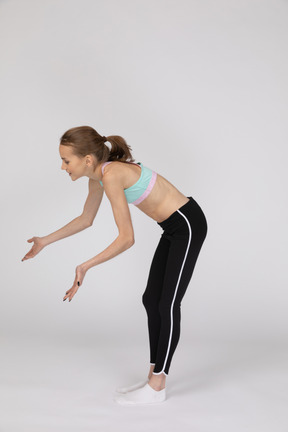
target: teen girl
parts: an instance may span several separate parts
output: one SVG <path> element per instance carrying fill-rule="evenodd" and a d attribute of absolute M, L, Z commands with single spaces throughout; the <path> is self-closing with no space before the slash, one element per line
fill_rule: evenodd
<path fill-rule="evenodd" d="M 165 381 L 168 374 L 172 358 L 180 337 L 181 302 L 189 283 L 208 228 L 206 218 L 201 208 L 193 198 L 182 193 L 163 176 L 139 162 L 135 163 L 131 153 L 131 148 L 122 137 L 115 135 L 107 137 L 99 135 L 96 130 L 88 126 L 71 128 L 60 139 L 59 150 L 63 168 L 74 181 L 86 175 L 89 179 L 89 193 L 81 215 L 59 230 L 44 237 L 33 237 L 27 241 L 35 243 L 22 260 L 32 258 L 48 244 L 76 233 L 92 225 L 102 200 L 104 191 L 110 202 L 119 233 L 116 239 L 104 250 L 94 257 L 76 267 L 76 276 L 72 287 L 66 292 L 63 301 L 68 298 L 70 302 L 82 284 L 86 272 L 91 268 L 116 256 L 134 245 L 134 233 L 128 204 L 133 204 L 157 223 L 163 231 L 153 257 L 142 301 L 147 313 L 150 351 L 150 367 L 148 378 L 130 387 L 117 389 L 118 394 L 113 400 L 122 404 L 152 404 L 166 401 L 166 388 Z M 111 150 L 105 144 L 106 140 L 110 142 Z"/>

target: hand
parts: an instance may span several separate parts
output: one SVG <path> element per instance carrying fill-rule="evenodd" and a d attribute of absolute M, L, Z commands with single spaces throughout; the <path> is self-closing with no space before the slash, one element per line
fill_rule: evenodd
<path fill-rule="evenodd" d="M 23 261 L 27 259 L 32 258 L 40 252 L 45 246 L 45 244 L 41 237 L 33 237 L 27 240 L 28 243 L 34 242 L 33 246 L 32 247 L 28 253 L 24 256 L 21 261 Z"/>
<path fill-rule="evenodd" d="M 78 290 L 79 286 L 82 285 L 82 282 L 85 276 L 87 269 L 86 271 L 82 265 L 80 265 L 76 267 L 76 274 L 72 288 L 70 288 L 67 292 L 66 290 L 66 295 L 64 296 L 63 301 L 65 301 L 68 297 L 70 302 Z"/>

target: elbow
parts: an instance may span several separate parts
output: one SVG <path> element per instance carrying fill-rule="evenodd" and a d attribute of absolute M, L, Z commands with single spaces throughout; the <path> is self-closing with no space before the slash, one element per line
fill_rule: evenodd
<path fill-rule="evenodd" d="M 135 242 L 135 241 L 134 237 L 129 236 L 125 235 L 124 237 L 124 235 L 119 237 L 123 238 L 122 239 L 123 244 L 125 249 L 130 249 L 128 248 L 132 247 Z"/>
<path fill-rule="evenodd" d="M 135 242 L 134 236 L 133 238 L 129 238 L 127 241 L 127 249 L 133 246 Z"/>
<path fill-rule="evenodd" d="M 134 236 L 131 240 L 130 247 L 132 247 L 134 245 L 135 241 Z"/>
<path fill-rule="evenodd" d="M 85 228 L 91 227 L 93 224 L 93 220 L 80 216 L 82 218 L 84 226 L 85 226 Z"/>

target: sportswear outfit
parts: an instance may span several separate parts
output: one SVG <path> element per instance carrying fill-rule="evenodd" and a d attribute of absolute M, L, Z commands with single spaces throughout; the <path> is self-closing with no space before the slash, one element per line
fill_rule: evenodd
<path fill-rule="evenodd" d="M 150 353 L 150 363 L 155 365 L 153 374 L 158 375 L 162 373 L 168 376 L 171 361 L 180 337 L 181 303 L 193 273 L 196 262 L 207 233 L 208 228 L 207 221 L 202 209 L 192 196 L 188 196 L 189 201 L 174 212 L 165 220 L 157 223 L 163 230 L 152 260 L 145 291 L 142 296 L 142 302 L 147 312 Z M 137 205 L 149 195 L 156 181 L 157 173 L 139 162 L 137 163 L 141 168 L 141 174 L 139 180 L 132 186 L 124 190 L 127 202 Z M 113 161 L 108 161 L 102 165 L 102 174 L 104 167 Z"/>

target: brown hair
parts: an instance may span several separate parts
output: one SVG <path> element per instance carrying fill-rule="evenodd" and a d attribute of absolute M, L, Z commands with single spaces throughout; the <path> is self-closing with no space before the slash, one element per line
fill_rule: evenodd
<path fill-rule="evenodd" d="M 89 154 L 93 154 L 97 159 L 99 163 L 109 161 L 134 162 L 135 160 L 131 153 L 132 150 L 123 137 L 116 135 L 112 135 L 104 138 L 98 134 L 96 130 L 88 126 L 81 126 L 79 127 L 75 127 L 68 130 L 64 133 L 60 139 L 60 145 L 71 146 L 73 150 L 73 154 L 79 157 L 83 157 Z M 111 143 L 111 150 L 103 143 L 107 140 Z M 94 163 L 94 170 L 96 167 Z"/>

